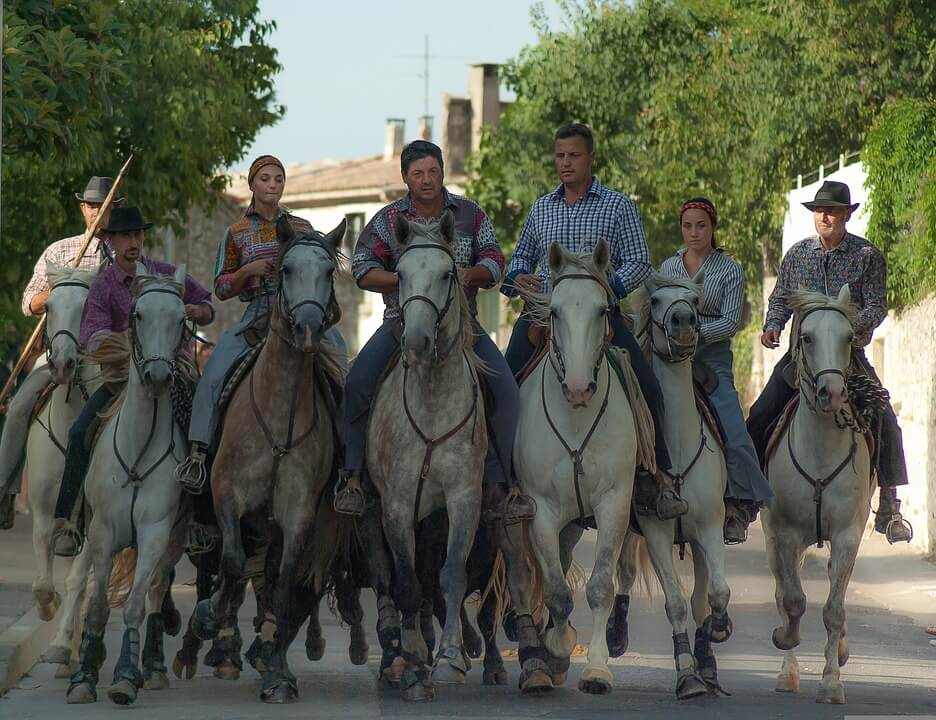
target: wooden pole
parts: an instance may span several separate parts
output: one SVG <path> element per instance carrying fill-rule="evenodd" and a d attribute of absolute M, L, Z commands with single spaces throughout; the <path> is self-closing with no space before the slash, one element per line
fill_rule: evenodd
<path fill-rule="evenodd" d="M 77 268 L 87 251 L 98 229 L 112 202 L 118 188 L 126 173 L 133 158 L 133 153 L 131 153 L 118 174 L 94 221 L 86 233 L 84 241 L 74 261 L 73 268 Z M 46 315 L 43 314 L 31 335 L 6 383 L 0 391 L 0 406 L 6 398 L 23 368 L 33 348 L 43 332 L 46 322 Z"/>

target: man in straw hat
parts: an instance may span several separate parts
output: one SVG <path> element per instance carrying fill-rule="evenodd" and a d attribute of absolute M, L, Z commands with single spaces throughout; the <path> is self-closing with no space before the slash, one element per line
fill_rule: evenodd
<path fill-rule="evenodd" d="M 800 288 L 836 297 L 843 285 L 848 284 L 858 313 L 852 352 L 853 370 L 862 373 L 879 385 L 880 381 L 865 354 L 864 348 L 871 340 L 873 331 L 887 316 L 886 289 L 886 264 L 882 253 L 868 241 L 847 231 L 846 224 L 859 204 L 851 202 L 850 190 L 845 183 L 828 180 L 817 191 L 814 201 L 802 203 L 813 215 L 816 234 L 795 244 L 783 258 L 776 286 L 771 294 L 761 341 L 766 348 L 773 349 L 779 346 L 781 331 L 793 313 L 787 304 L 787 294 Z M 875 520 L 875 529 L 886 536 L 890 543 L 912 540 L 912 527 L 902 518 L 895 488 L 908 483 L 901 433 L 894 410 L 888 401 L 880 419 L 880 449 L 878 461 L 879 504 Z M 765 453 L 771 427 L 787 403 L 796 392 L 784 379 L 784 372 L 793 360 L 789 348 L 777 365 L 761 395 L 751 408 L 747 425 L 762 464 L 766 463 Z"/>
<path fill-rule="evenodd" d="M 9 405 L 0 442 L 0 529 L 11 529 L 14 519 L 14 498 L 18 490 L 18 470 L 23 459 L 32 411 L 40 395 L 52 379 L 47 367 L 43 364 L 33 370 L 18 389 Z M 32 276 L 23 293 L 22 310 L 25 316 L 39 316 L 45 312 L 45 304 L 51 290 L 46 275 L 47 263 L 73 266 L 85 238 L 85 234 L 95 222 L 103 204 L 114 183 L 113 178 L 92 176 L 82 193 L 75 193 L 85 225 L 85 232 L 53 242 L 45 249 L 37 261 Z M 108 216 L 104 216 L 96 234 L 78 265 L 82 270 L 92 270 L 109 259 L 109 251 L 103 239 L 103 227 L 108 223 Z M 115 196 L 110 207 L 117 207 L 125 198 Z"/>

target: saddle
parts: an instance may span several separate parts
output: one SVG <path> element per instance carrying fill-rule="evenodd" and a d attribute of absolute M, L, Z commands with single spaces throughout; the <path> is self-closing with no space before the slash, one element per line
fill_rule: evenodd
<path fill-rule="evenodd" d="M 724 449 L 725 445 L 725 434 L 722 429 L 718 416 L 711 404 L 710 399 L 711 391 L 704 385 L 694 379 L 693 387 L 696 406 L 705 424 L 718 444 L 720 448 Z M 717 376 L 715 376 L 715 386 L 717 387 Z M 710 373 L 714 376 L 714 372 L 707 368 Z"/>
<path fill-rule="evenodd" d="M 767 430 L 768 436 L 764 459 L 765 471 L 767 462 L 774 454 L 798 407 L 800 396 L 798 392 L 787 404 L 778 418 Z M 875 458 L 876 441 L 872 431 L 863 433 L 871 459 Z"/>
<path fill-rule="evenodd" d="M 548 327 L 533 324 L 528 328 L 527 335 L 528 340 L 535 349 L 531 357 L 527 362 L 514 376 L 518 386 L 521 386 L 525 380 L 529 377 L 547 355 L 549 344 L 550 333 Z"/>

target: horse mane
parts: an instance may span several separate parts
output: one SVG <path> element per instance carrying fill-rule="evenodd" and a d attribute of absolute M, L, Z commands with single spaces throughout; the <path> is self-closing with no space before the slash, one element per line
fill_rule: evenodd
<path fill-rule="evenodd" d="M 702 295 L 702 288 L 700 284 L 695 282 L 690 278 L 672 277 L 652 270 L 645 283 L 652 287 L 658 287 L 666 285 L 677 286 L 689 291 L 698 296 L 701 301 Z M 648 303 L 650 293 L 648 287 Z"/>
<path fill-rule="evenodd" d="M 793 339 L 798 337 L 802 317 L 810 311 L 822 308 L 833 308 L 841 312 L 848 320 L 853 328 L 857 319 L 857 307 L 852 303 L 840 302 L 837 298 L 828 296 L 822 293 L 798 289 L 788 293 L 786 298 L 788 307 L 792 310 L 794 314 L 791 332 Z"/>
<path fill-rule="evenodd" d="M 591 275 L 602 287 L 609 298 L 613 298 L 616 303 L 616 295 L 608 281 L 606 273 L 599 271 L 594 262 L 593 252 L 588 250 L 573 252 L 566 252 L 565 257 L 567 264 L 564 272 L 557 276 L 552 273 L 552 281 L 553 287 L 557 279 L 563 275 L 570 266 L 574 269 Z M 525 303 L 525 310 L 533 324 L 541 326 L 548 326 L 550 318 L 549 294 L 530 289 L 520 287 L 515 285 L 516 290 Z"/>
<path fill-rule="evenodd" d="M 276 264 L 278 270 L 281 266 L 286 254 L 301 240 L 309 238 L 322 241 L 320 246 L 328 253 L 335 266 L 335 271 L 338 276 L 344 278 L 350 278 L 350 259 L 342 253 L 338 247 L 332 247 L 325 239 L 325 234 L 315 229 L 293 231 L 293 235 L 289 240 L 280 243 Z"/>
<path fill-rule="evenodd" d="M 72 280 L 82 282 L 90 286 L 93 281 L 99 272 L 99 267 L 92 270 L 87 270 L 56 264 L 58 263 L 48 262 L 46 272 L 47 280 L 51 289 L 54 289 L 60 283 Z"/>
<path fill-rule="evenodd" d="M 181 298 L 184 294 L 184 285 L 176 281 L 173 275 L 156 273 L 134 277 L 130 289 L 131 295 L 134 300 L 146 289 L 155 286 L 168 287 L 176 292 Z"/>

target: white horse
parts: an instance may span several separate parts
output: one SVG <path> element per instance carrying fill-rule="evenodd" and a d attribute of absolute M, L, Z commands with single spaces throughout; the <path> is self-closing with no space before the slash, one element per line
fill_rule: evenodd
<path fill-rule="evenodd" d="M 776 583 L 776 604 L 784 625 L 774 630 L 772 639 L 776 648 L 786 651 L 776 690 L 783 692 L 799 691 L 799 667 L 793 650 L 800 644 L 799 622 L 806 609 L 806 599 L 798 573 L 806 547 L 829 540 L 831 552 L 828 568 L 831 589 L 822 613 L 827 633 L 824 669 L 816 702 L 841 704 L 845 702 L 844 686 L 840 679 L 840 669 L 848 660 L 844 599 L 868 517 L 872 490 L 871 457 L 865 440 L 856 429 L 848 401 L 847 388 L 855 314 L 849 287 L 845 284 L 836 299 L 804 291 L 793 293 L 788 304 L 794 312 L 792 335 L 793 356 L 796 363 L 800 402 L 768 462 L 767 474 L 775 499 L 763 518 L 768 558 Z"/>
<path fill-rule="evenodd" d="M 48 262 L 46 272 L 51 289 L 46 305 L 46 348 L 49 374 L 56 386 L 39 414 L 31 423 L 26 446 L 26 459 L 29 477 L 29 503 L 33 519 L 33 545 L 37 568 L 33 591 L 40 618 L 46 621 L 52 620 L 61 603 L 61 596 L 54 589 L 52 532 L 55 506 L 63 474 L 69 430 L 87 398 L 100 384 L 98 367 L 79 360 L 79 332 L 82 313 L 91 283 L 98 272 L 73 269 Z M 83 553 L 73 560 L 65 583 L 66 593 L 65 609 L 52 645 L 43 656 L 43 661 L 62 664 L 67 669 L 78 649 L 80 610 L 84 598 L 89 568 L 87 553 Z"/>
<path fill-rule="evenodd" d="M 140 631 L 148 599 L 151 612 L 159 612 L 169 583 L 171 569 L 181 552 L 187 528 L 179 516 L 181 487 L 174 479 L 174 468 L 188 454 L 185 435 L 174 419 L 170 390 L 175 375 L 176 357 L 183 343 L 185 315 L 182 295 L 186 276 L 184 265 L 177 269 L 174 279 L 151 274 L 138 262 L 128 335 L 130 347 L 126 389 L 119 409 L 104 425 L 95 446 L 84 490 L 93 514 L 86 543 L 94 566 L 94 577 L 81 645 L 80 669 L 72 676 L 67 696 L 68 703 L 95 702 L 99 669 L 104 659 L 103 634 L 109 614 L 107 594 L 114 555 L 125 548 L 137 547 L 137 558 L 132 587 L 123 609 L 125 627 L 122 648 L 108 695 L 117 704 L 132 704 L 145 681 L 139 667 Z M 166 686 L 165 671 L 161 671 L 156 687 Z"/>
<path fill-rule="evenodd" d="M 543 635 L 543 645 L 560 664 L 568 660 L 575 646 L 578 634 L 569 623 L 574 598 L 561 563 L 560 534 L 574 523 L 593 518 L 598 531 L 595 564 L 587 586 L 587 599 L 594 618 L 587 663 L 577 686 L 586 693 L 608 693 L 614 683 L 608 665 L 606 627 L 614 595 L 614 572 L 627 530 L 637 455 L 637 431 L 631 403 L 607 358 L 611 329 L 609 317 L 615 297 L 606 279 L 609 260 L 608 244 L 600 240 L 592 253 L 570 254 L 555 242 L 549 247 L 549 266 L 554 286 L 547 307 L 538 308 L 544 316 L 548 312 L 551 330 L 548 362 L 542 362 L 520 388 L 520 409 L 513 461 L 522 487 L 536 500 L 538 511 L 531 525 L 533 549 L 543 576 L 544 597 L 552 622 Z M 537 306 L 535 298 L 527 306 Z"/>
<path fill-rule="evenodd" d="M 638 317 L 641 339 L 648 347 L 652 368 L 662 390 L 665 413 L 663 429 L 672 464 L 669 474 L 690 510 L 678 519 L 661 520 L 654 516 L 637 515 L 643 539 L 632 532 L 621 555 L 619 580 L 626 593 L 636 577 L 636 551 L 644 541 L 665 596 L 665 610 L 673 629 L 674 651 L 677 676 L 676 693 L 679 700 L 718 691 L 717 670 L 710 643 L 727 641 L 733 627 L 727 613 L 730 592 L 725 576 L 723 533 L 727 471 L 723 450 L 696 406 L 692 378 L 692 358 L 699 339 L 699 307 L 701 303 L 703 274 L 687 281 L 655 274 L 645 283 L 648 296 Z M 687 603 L 679 583 L 673 556 L 674 538 L 689 543 L 694 567 L 694 586 L 690 602 L 696 627 L 694 648 L 689 644 Z"/>

